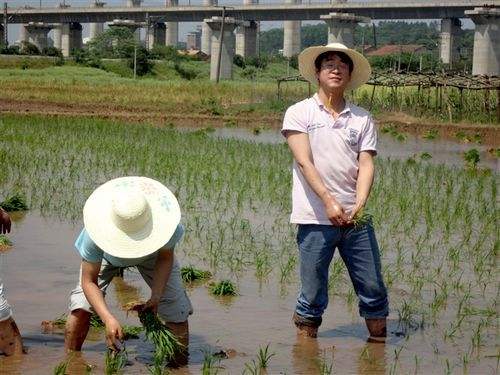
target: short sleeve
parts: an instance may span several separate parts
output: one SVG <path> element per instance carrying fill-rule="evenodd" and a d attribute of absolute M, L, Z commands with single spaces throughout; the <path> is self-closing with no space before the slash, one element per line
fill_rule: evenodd
<path fill-rule="evenodd" d="M 85 229 L 83 229 L 75 242 L 75 246 L 79 253 L 82 258 L 88 262 L 97 263 L 102 261 L 104 252 L 94 243 L 88 234 Z"/>
<path fill-rule="evenodd" d="M 361 136 L 360 143 L 359 152 L 366 151 L 374 151 L 376 155 L 377 151 L 376 147 L 377 145 L 377 134 L 374 121 L 372 117 L 368 115 L 367 121 L 362 131 Z"/>
<path fill-rule="evenodd" d="M 179 224 L 176 229 L 174 233 L 170 239 L 167 244 L 162 247 L 164 249 L 173 250 L 179 241 L 180 241 L 184 234 L 184 228 L 182 224 Z"/>
<path fill-rule="evenodd" d="M 286 132 L 289 130 L 302 132 L 307 133 L 308 124 L 307 123 L 306 114 L 302 107 L 298 103 L 288 108 L 285 114 L 281 131 L 282 135 L 286 137 Z"/>

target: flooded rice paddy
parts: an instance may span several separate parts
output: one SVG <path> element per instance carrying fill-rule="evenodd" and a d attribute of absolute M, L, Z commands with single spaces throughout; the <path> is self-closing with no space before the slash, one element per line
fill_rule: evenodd
<path fill-rule="evenodd" d="M 10 237 L 15 246 L 3 256 L 2 279 L 29 352 L 20 359 L 0 357 L 0 374 L 49 374 L 64 357 L 62 331 L 42 333 L 40 322 L 57 318 L 66 311 L 69 293 L 77 281 L 79 259 L 72 243 L 81 227 L 81 209 L 88 194 L 99 184 L 116 176 L 138 174 L 160 179 L 176 193 L 181 205 L 187 234 L 175 252 L 181 263 L 212 271 L 212 280 L 231 279 L 239 289 L 237 297 L 214 298 L 203 283 L 187 287 L 195 310 L 190 319 L 190 357 L 188 366 L 171 373 L 192 374 L 203 373 L 248 374 L 260 348 L 270 345 L 269 374 L 399 374 L 460 373 L 491 374 L 498 373 L 498 285 L 496 261 L 499 249 L 498 200 L 498 168 L 466 170 L 458 163 L 447 165 L 415 159 L 408 163 L 408 156 L 387 158 L 382 137 L 376 179 L 368 209 L 372 215 L 382 254 L 383 273 L 390 295 L 389 337 L 385 345 L 366 343 L 367 332 L 357 312 L 357 301 L 344 267 L 337 255 L 330 269 L 330 302 L 317 340 L 297 339 L 291 319 L 298 287 L 298 263 L 294 227 L 287 223 L 290 210 L 291 157 L 285 145 L 215 137 L 209 132 L 186 133 L 168 129 L 92 120 L 68 120 L 11 116 L 0 121 L 0 198 L 15 192 L 24 192 L 32 209 L 23 216 L 17 216 Z M 123 303 L 148 296 L 148 290 L 136 272 L 126 271 L 123 279 L 115 279 L 106 299 L 123 324 L 138 325 L 138 318 L 122 311 Z M 92 373 L 103 373 L 105 345 L 101 332 L 93 332 L 80 356 L 72 357 L 67 373 L 85 373 L 87 364 L 92 365 Z M 125 375 L 147 373 L 153 349 L 142 337 L 128 341 L 129 365 L 124 368 Z M 415 145 L 409 154 L 425 152 Z M 229 134 L 214 134 L 234 137 L 236 130 Z M 208 357 L 213 365 L 207 369 Z"/>

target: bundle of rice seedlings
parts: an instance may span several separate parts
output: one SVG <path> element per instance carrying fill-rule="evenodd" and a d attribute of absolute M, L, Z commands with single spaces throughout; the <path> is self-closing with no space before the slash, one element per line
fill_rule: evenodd
<path fill-rule="evenodd" d="M 211 273 L 208 271 L 204 271 L 196 268 L 190 265 L 189 266 L 183 267 L 181 269 L 181 276 L 183 281 L 187 283 L 193 282 L 193 281 L 206 279 L 211 277 Z"/>
<path fill-rule="evenodd" d="M 233 296 L 237 295 L 235 286 L 233 284 L 230 280 L 223 280 L 217 283 L 212 283 L 210 286 L 210 291 L 213 295 L 220 296 Z"/>
<path fill-rule="evenodd" d="M 364 209 L 360 209 L 355 215 L 353 219 L 353 224 L 355 228 L 359 228 L 369 223 L 372 219 L 372 215 L 369 213 L 367 213 Z"/>
<path fill-rule="evenodd" d="M 137 326 L 128 326 L 126 325 L 122 327 L 122 329 L 124 340 L 135 339 L 139 338 L 139 334 L 143 331 L 143 327 Z"/>
<path fill-rule="evenodd" d="M 175 358 L 175 356 L 185 350 L 184 346 L 177 338 L 160 320 L 155 313 L 148 310 L 147 311 L 139 311 L 139 318 L 145 330 L 146 339 L 153 343 L 155 346 L 155 352 L 154 359 L 155 363 L 161 363 L 160 361 L 168 362 Z"/>
<path fill-rule="evenodd" d="M 4 210 L 8 212 L 19 211 L 24 211 L 29 209 L 26 203 L 26 199 L 22 195 L 18 194 L 14 194 L 14 195 L 0 203 L 0 207 L 4 209 Z"/>

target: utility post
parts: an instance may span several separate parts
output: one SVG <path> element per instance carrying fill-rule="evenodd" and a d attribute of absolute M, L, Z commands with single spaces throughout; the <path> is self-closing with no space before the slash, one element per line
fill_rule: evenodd
<path fill-rule="evenodd" d="M 8 47 L 8 13 L 7 2 L 4 2 L 3 17 L 4 35 L 4 40 L 3 40 L 5 47 Z"/>

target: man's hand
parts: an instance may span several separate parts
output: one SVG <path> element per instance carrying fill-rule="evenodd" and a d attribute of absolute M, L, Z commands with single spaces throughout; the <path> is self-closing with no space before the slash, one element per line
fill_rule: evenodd
<path fill-rule="evenodd" d="M 158 311 L 158 307 L 160 300 L 160 298 L 152 297 L 144 304 L 143 309 L 145 311 L 149 310 L 156 314 Z"/>
<path fill-rule="evenodd" d="M 11 220 L 9 214 L 1 208 L 0 209 L 0 234 L 5 234 L 10 232 L 11 228 Z"/>
<path fill-rule="evenodd" d="M 121 348 L 120 342 L 123 341 L 123 334 L 121 326 L 119 322 L 113 317 L 105 322 L 106 330 L 106 343 L 109 348 L 115 351 L 120 351 L 120 346 Z"/>
<path fill-rule="evenodd" d="M 353 208 L 348 218 L 348 220 L 347 224 L 352 224 L 358 213 L 361 215 L 364 207 L 364 203 L 358 202 Z"/>
<path fill-rule="evenodd" d="M 325 207 L 327 216 L 334 226 L 343 226 L 348 222 L 348 218 L 343 207 L 339 203 L 332 199 L 330 199 L 326 202 Z"/>

